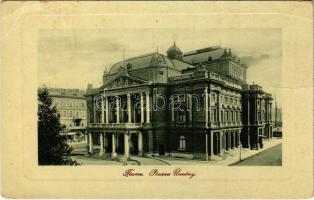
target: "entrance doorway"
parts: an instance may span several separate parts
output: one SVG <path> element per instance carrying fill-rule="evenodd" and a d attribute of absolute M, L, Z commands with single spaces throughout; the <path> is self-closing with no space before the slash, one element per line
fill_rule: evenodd
<path fill-rule="evenodd" d="M 214 134 L 213 137 L 213 151 L 214 155 L 218 155 L 220 152 L 220 134 L 218 133 L 212 133 Z"/>
<path fill-rule="evenodd" d="M 106 143 L 104 144 L 105 146 L 106 153 L 107 152 L 112 152 L 112 134 L 114 133 L 110 134 L 106 133 L 105 135 L 105 139 Z"/>
<path fill-rule="evenodd" d="M 160 144 L 159 147 L 159 155 L 165 155 L 165 146 L 162 144 Z"/>
<path fill-rule="evenodd" d="M 124 134 L 120 134 L 118 135 L 117 148 L 117 153 L 124 154 Z"/>
<path fill-rule="evenodd" d="M 138 136 L 135 134 L 131 134 L 130 143 L 130 153 L 134 155 L 138 155 Z"/>

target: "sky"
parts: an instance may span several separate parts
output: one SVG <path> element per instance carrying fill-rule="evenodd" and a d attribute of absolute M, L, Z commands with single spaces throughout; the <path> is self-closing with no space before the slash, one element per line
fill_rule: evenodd
<path fill-rule="evenodd" d="M 120 28 L 118 29 L 81 29 L 71 30 L 49 29 L 40 30 L 38 40 L 38 75 L 39 85 L 45 85 L 50 87 L 71 88 L 86 89 L 88 83 L 92 83 L 94 87 L 100 87 L 102 80 L 102 75 L 104 70 L 109 70 L 112 65 L 122 60 L 124 55 L 127 58 L 157 51 L 165 55 L 168 48 L 176 41 L 176 46 L 180 48 L 183 52 L 187 52 L 202 48 L 213 46 L 220 46 L 232 49 L 233 53 L 249 66 L 247 72 L 247 82 L 261 85 L 263 89 L 272 94 L 280 101 L 281 71 L 281 29 L 275 29 L 199 29 L 128 29 Z"/>

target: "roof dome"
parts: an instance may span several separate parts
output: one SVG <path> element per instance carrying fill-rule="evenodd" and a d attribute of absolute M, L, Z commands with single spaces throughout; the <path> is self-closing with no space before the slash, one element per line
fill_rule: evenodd
<path fill-rule="evenodd" d="M 112 66 L 109 72 L 109 74 L 114 74 L 119 72 L 122 70 L 124 70 L 128 69 L 132 71 L 133 70 L 137 70 L 153 66 L 156 67 L 156 66 L 163 67 L 175 68 L 175 67 L 171 61 L 165 56 L 156 52 L 152 53 L 138 56 L 137 57 L 133 57 L 117 63 Z"/>
<path fill-rule="evenodd" d="M 170 47 L 167 51 L 167 57 L 171 59 L 175 59 L 180 60 L 182 59 L 182 52 L 176 45 L 174 41 L 174 45 Z"/>

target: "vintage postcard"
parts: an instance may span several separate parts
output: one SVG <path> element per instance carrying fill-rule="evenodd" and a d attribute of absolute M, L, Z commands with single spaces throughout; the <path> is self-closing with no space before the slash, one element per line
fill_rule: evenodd
<path fill-rule="evenodd" d="M 310 198 L 313 194 L 313 20 L 311 3 L 304 2 L 108 2 L 6 2 L 1 5 L 1 28 L 2 114 L 3 118 L 2 137 L 2 196 L 14 198 L 189 198 Z"/>

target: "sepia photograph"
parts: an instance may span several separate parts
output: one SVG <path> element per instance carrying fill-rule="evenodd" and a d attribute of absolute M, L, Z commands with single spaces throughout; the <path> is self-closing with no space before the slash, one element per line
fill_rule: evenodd
<path fill-rule="evenodd" d="M 2 118 L 1 135 L 1 195 L 5 198 L 20 198 L 139 199 L 291 199 L 311 198 L 313 194 L 313 7 L 309 2 L 201 1 L 165 1 L 133 2 L 121 1 L 61 2 L 42 1 L 38 2 L 6 2 L 0 5 L 0 28 L 2 33 L 0 39 L 1 89 L 2 98 L 1 105 Z"/>
<path fill-rule="evenodd" d="M 38 77 L 40 85 L 38 91 L 38 165 L 209 165 L 256 166 L 282 166 L 282 110 L 280 102 L 281 66 L 281 29 L 156 29 L 121 29 L 81 30 L 40 30 L 38 36 Z"/>

